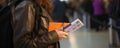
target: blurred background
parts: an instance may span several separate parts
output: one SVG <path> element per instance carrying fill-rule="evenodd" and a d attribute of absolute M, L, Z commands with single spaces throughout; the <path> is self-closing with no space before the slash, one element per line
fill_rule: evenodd
<path fill-rule="evenodd" d="M 71 22 L 78 18 L 83 22 L 85 26 L 81 28 L 75 32 L 71 33 L 68 34 L 70 34 L 69 38 L 60 41 L 61 47 L 62 48 L 120 48 L 119 45 L 120 47 L 119 39 L 120 35 L 119 30 L 120 32 L 120 15 L 118 14 L 120 14 L 119 10 L 120 12 L 119 6 L 120 8 L 120 3 L 119 3 L 120 1 L 118 0 L 52 0 L 54 7 L 53 14 L 50 16 L 52 17 L 54 21 L 61 22 Z"/>
<path fill-rule="evenodd" d="M 65 39 L 60 41 L 61 48 L 120 48 L 120 1 L 118 0 L 52 0 L 52 1 L 54 8 L 52 13 L 51 16 L 53 20 L 53 21 L 60 22 L 71 22 L 78 18 L 83 22 L 85 26 L 81 28 L 74 32 L 70 33 L 69 37 Z M 4 0 L 0 0 L 0 12 L 4 6 L 6 6 L 9 1 Z"/>

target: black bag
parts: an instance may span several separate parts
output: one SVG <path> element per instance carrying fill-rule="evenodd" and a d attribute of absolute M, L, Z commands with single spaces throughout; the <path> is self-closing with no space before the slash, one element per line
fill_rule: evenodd
<path fill-rule="evenodd" d="M 0 14 L 1 14 L 0 17 L 0 45 L 1 43 L 0 48 L 12 48 L 13 44 L 12 46 L 12 32 L 11 19 L 12 15 L 11 12 L 10 7 L 8 7 L 4 9 Z"/>
<path fill-rule="evenodd" d="M 13 48 L 13 35 L 12 22 L 12 16 L 11 5 L 14 5 L 16 7 L 20 2 L 21 1 L 23 0 L 16 0 L 13 4 L 13 2 L 9 5 L 5 7 L 2 7 L 0 10 L 0 48 Z"/>

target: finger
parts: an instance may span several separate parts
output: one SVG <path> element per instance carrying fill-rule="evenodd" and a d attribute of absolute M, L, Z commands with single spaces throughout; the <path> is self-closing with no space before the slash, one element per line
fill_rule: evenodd
<path fill-rule="evenodd" d="M 63 40 L 65 38 L 67 38 L 67 36 L 63 36 Z"/>
<path fill-rule="evenodd" d="M 67 35 L 69 34 L 64 32 L 64 35 L 67 36 L 69 36 Z"/>

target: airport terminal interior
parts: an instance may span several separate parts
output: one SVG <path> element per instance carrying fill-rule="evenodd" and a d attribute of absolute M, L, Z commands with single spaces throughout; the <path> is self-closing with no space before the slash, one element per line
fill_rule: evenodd
<path fill-rule="evenodd" d="M 96 32 L 93 30 L 89 31 L 84 27 L 82 28 L 81 28 L 75 32 L 69 33 L 69 37 L 65 39 L 60 41 L 61 48 L 109 48 L 109 32 L 106 30 L 98 32 Z"/>
<path fill-rule="evenodd" d="M 80 27 L 80 28 L 73 32 L 69 32 L 68 34 L 69 34 L 68 38 L 67 38 L 60 40 L 60 47 L 63 48 L 120 48 L 120 20 L 120 0 L 59 0 L 57 3 L 57 0 L 52 0 L 53 6 L 54 6 L 53 13 L 52 12 L 51 16 L 53 20 L 54 21 L 67 22 L 71 23 L 72 22 L 76 19 L 80 19 L 81 21 L 84 25 L 85 26 Z M 113 6 L 117 7 L 114 9 L 119 9 L 114 11 L 117 13 L 115 13 L 116 15 L 111 14 L 115 12 L 111 9 L 115 8 Z M 115 5 L 111 4 L 114 2 L 113 1 L 117 1 L 113 4 Z M 116 16 L 116 17 L 114 17 L 112 16 Z M 59 3 L 62 2 L 61 4 Z M 99 2 L 100 1 L 102 2 Z M 55 10 L 56 9 L 58 10 Z M 59 15 L 56 15 L 57 14 Z M 57 16 L 54 16 L 55 15 Z M 55 17 L 57 18 L 54 18 Z M 117 16 L 117 19 L 116 18 Z"/>

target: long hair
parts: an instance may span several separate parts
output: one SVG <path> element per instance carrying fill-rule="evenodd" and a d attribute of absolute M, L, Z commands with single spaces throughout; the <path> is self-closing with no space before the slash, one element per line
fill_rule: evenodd
<path fill-rule="evenodd" d="M 50 13 L 52 13 L 53 8 L 52 1 L 50 0 L 37 0 L 35 1 L 39 4 L 38 5 L 43 7 Z"/>

